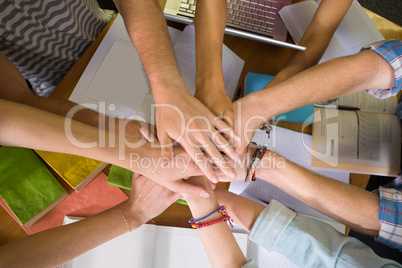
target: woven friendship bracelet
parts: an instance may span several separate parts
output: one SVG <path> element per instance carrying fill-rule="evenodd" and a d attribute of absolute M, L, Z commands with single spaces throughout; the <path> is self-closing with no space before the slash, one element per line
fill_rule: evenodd
<path fill-rule="evenodd" d="M 192 228 L 196 228 L 197 229 L 213 225 L 221 222 L 226 221 L 228 222 L 231 228 L 233 228 L 231 221 L 233 221 L 227 212 L 225 206 L 220 206 L 218 209 L 212 212 L 206 216 L 199 219 L 193 219 L 189 220 L 189 223 L 191 223 Z M 212 215 L 217 212 L 223 214 L 223 217 L 219 219 L 210 221 L 208 222 L 199 222 L 203 220 L 204 220 Z"/>
<path fill-rule="evenodd" d="M 131 232 L 132 232 L 131 228 L 121 209 L 119 205 L 117 205 L 119 211 L 129 230 Z"/>
<path fill-rule="evenodd" d="M 233 224 L 231 222 L 233 221 L 229 215 L 225 215 L 225 216 L 219 219 L 207 222 L 197 223 L 191 223 L 192 228 L 199 229 L 201 228 L 210 226 L 215 224 L 220 223 L 225 221 L 229 223 L 230 227 L 233 228 Z"/>
<path fill-rule="evenodd" d="M 226 214 L 226 211 L 224 206 L 220 206 L 219 208 L 207 215 L 199 219 L 191 219 L 190 218 L 189 223 L 196 223 L 201 221 L 204 220 L 212 215 L 217 212 L 219 213 L 223 213 L 224 211 Z"/>

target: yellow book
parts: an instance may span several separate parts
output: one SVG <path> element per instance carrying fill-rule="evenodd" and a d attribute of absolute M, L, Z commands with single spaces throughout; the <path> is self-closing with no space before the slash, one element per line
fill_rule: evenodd
<path fill-rule="evenodd" d="M 45 151 L 35 150 L 38 155 L 63 179 L 73 188 L 77 191 L 81 190 L 105 168 L 108 164 L 103 162 L 84 157 L 67 154 L 50 152 Z"/>

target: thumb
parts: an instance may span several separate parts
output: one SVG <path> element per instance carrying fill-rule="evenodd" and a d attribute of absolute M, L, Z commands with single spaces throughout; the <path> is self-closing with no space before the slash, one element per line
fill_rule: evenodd
<path fill-rule="evenodd" d="M 173 150 L 172 141 L 171 139 L 165 131 L 163 134 L 157 136 L 160 142 L 161 150 L 161 155 L 162 157 L 166 157 L 167 159 L 171 160 L 173 156 Z"/>
<path fill-rule="evenodd" d="M 156 138 L 147 128 L 141 127 L 140 130 L 140 132 L 145 139 L 149 142 L 155 142 L 157 139 Z"/>
<path fill-rule="evenodd" d="M 184 181 L 185 180 L 176 180 L 178 181 L 173 181 L 170 185 L 174 190 L 183 194 L 184 194 L 203 197 L 208 199 L 209 195 L 206 189 L 201 186 L 194 185 Z"/>

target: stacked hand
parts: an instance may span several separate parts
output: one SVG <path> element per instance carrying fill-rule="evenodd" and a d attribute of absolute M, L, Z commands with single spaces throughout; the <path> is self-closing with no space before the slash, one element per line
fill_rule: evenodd
<path fill-rule="evenodd" d="M 175 94 L 171 93 L 159 98 L 159 103 L 156 107 L 156 118 L 159 142 L 163 145 L 162 152 L 162 156 L 170 158 L 173 152 L 172 141 L 178 142 L 189 155 L 204 174 L 213 182 L 218 182 L 219 179 L 212 167 L 207 160 L 207 156 L 214 161 L 218 167 L 226 176 L 234 178 L 236 174 L 232 168 L 219 163 L 225 161 L 221 151 L 232 160 L 238 162 L 239 160 L 236 156 L 236 151 L 223 136 L 238 138 L 233 129 L 226 123 L 222 120 L 218 118 L 204 105 L 187 91 L 182 91 L 176 90 Z"/>
<path fill-rule="evenodd" d="M 132 185 L 130 197 L 127 201 L 123 202 L 120 206 L 129 224 L 131 229 L 135 229 L 161 213 L 174 202 L 181 197 L 181 194 L 172 191 L 156 183 L 144 176 L 134 173 L 132 181 Z"/>

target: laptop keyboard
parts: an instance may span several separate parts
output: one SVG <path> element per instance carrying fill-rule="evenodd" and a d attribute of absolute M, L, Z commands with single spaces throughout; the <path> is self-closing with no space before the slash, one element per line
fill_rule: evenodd
<path fill-rule="evenodd" d="M 264 0 L 227 0 L 227 25 L 230 26 L 271 37 L 273 36 L 275 21 L 275 17 L 277 13 L 278 9 L 275 2 Z M 181 0 L 181 3 L 178 14 L 183 16 L 194 17 L 196 6 L 196 0 Z"/>

